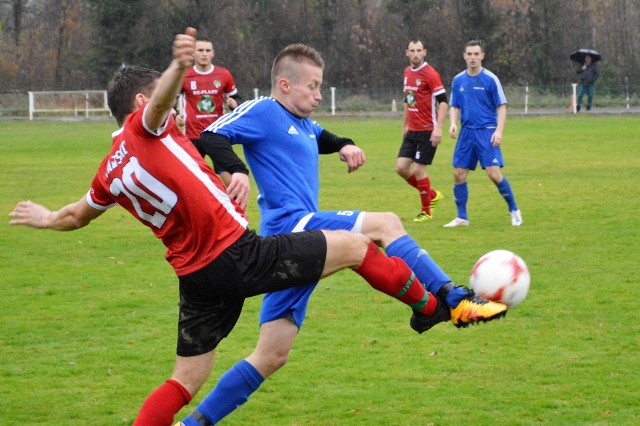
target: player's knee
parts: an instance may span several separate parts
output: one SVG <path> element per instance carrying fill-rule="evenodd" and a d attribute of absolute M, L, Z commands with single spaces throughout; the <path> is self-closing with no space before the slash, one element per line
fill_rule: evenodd
<path fill-rule="evenodd" d="M 383 218 L 385 225 L 386 234 L 391 233 L 396 234 L 400 232 L 404 233 L 404 228 L 400 219 L 395 213 L 391 212 L 385 212 Z"/>
<path fill-rule="evenodd" d="M 325 277 L 339 270 L 346 268 L 357 268 L 362 262 L 366 254 L 370 239 L 363 234 L 345 231 L 324 231 L 327 243 L 327 254 L 322 277 Z"/>
<path fill-rule="evenodd" d="M 275 351 L 277 352 L 272 353 L 269 360 L 269 364 L 274 372 L 285 366 L 288 361 L 289 357 L 289 352 L 279 351 Z"/>
<path fill-rule="evenodd" d="M 395 168 L 396 173 L 398 174 L 405 179 L 409 178 L 411 174 L 411 163 L 409 162 L 402 162 L 400 161 L 396 163 Z"/>
<path fill-rule="evenodd" d="M 455 170 L 454 168 L 454 182 L 457 184 L 463 183 L 466 181 L 467 175 L 467 171 L 464 169 L 460 169 L 456 168 Z"/>
<path fill-rule="evenodd" d="M 202 358 L 202 356 L 192 357 L 182 358 L 178 357 L 174 371 L 171 378 L 182 384 L 189 392 L 193 396 L 198 392 L 210 375 L 213 360 Z M 180 362 L 184 360 L 188 360 L 185 362 Z"/>
<path fill-rule="evenodd" d="M 256 351 L 249 358 L 251 359 L 251 363 L 256 365 L 258 369 L 265 378 L 269 376 L 284 366 L 285 366 L 288 361 L 289 355 L 289 350 L 276 348 L 272 348 L 267 351 Z"/>
<path fill-rule="evenodd" d="M 365 221 L 367 233 L 365 231 L 366 236 L 380 245 L 385 246 L 399 237 L 407 233 L 406 232 L 399 217 L 395 213 L 389 212 L 366 213 Z"/>
<path fill-rule="evenodd" d="M 497 186 L 503 179 L 503 177 L 501 172 L 500 169 L 494 170 L 489 170 L 489 167 L 487 170 L 487 174 L 490 180 L 492 180 Z"/>
<path fill-rule="evenodd" d="M 335 231 L 339 233 L 339 237 L 341 240 L 343 255 L 348 261 L 351 266 L 359 266 L 365 255 L 370 241 L 368 237 L 362 234 L 345 231 Z"/>

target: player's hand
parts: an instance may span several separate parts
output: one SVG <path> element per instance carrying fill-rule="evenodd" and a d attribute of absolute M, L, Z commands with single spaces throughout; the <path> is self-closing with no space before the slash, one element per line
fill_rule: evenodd
<path fill-rule="evenodd" d="M 188 27 L 183 34 L 176 34 L 173 45 L 173 56 L 175 60 L 181 68 L 185 69 L 193 65 L 194 61 L 195 45 L 195 37 L 197 33 L 196 28 Z"/>
<path fill-rule="evenodd" d="M 183 127 L 185 123 L 184 116 L 183 114 L 177 114 L 175 117 L 175 122 L 178 127 Z"/>
<path fill-rule="evenodd" d="M 500 146 L 502 142 L 502 135 L 501 133 L 496 131 L 497 132 L 494 132 L 491 138 L 491 141 L 494 148 Z"/>
<path fill-rule="evenodd" d="M 437 147 L 441 142 L 442 138 L 442 129 L 440 128 L 434 128 L 432 132 L 431 131 L 431 136 L 430 140 L 433 147 Z"/>
<path fill-rule="evenodd" d="M 245 210 L 250 190 L 249 176 L 243 173 L 233 173 L 231 176 L 231 180 L 227 188 L 227 193 L 230 197 L 233 200 L 237 203 Z"/>
<path fill-rule="evenodd" d="M 9 213 L 9 216 L 15 218 L 10 221 L 10 225 L 20 225 L 29 226 L 35 228 L 45 228 L 49 214 L 51 213 L 48 209 L 41 205 L 28 201 L 21 201 L 16 206 L 13 211 Z"/>
<path fill-rule="evenodd" d="M 457 137 L 457 125 L 453 124 L 452 123 L 449 129 L 449 136 L 454 139 Z"/>
<path fill-rule="evenodd" d="M 230 110 L 234 110 L 238 105 L 237 101 L 233 98 L 231 97 L 227 97 L 226 103 L 228 107 Z"/>
<path fill-rule="evenodd" d="M 362 149 L 354 145 L 346 145 L 341 148 L 339 152 L 340 160 L 346 162 L 348 166 L 348 172 L 350 173 L 356 170 L 365 163 L 366 159 L 364 152 Z"/>
<path fill-rule="evenodd" d="M 406 136 L 409 129 L 408 130 L 408 125 L 403 125 L 402 130 L 402 138 L 404 139 Z"/>

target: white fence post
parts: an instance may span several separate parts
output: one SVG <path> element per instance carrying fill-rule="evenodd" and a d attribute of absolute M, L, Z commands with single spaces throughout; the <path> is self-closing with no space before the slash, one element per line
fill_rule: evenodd
<path fill-rule="evenodd" d="M 85 92 L 85 118 L 89 119 L 89 107 L 90 109 L 89 100 L 89 93 L 87 92 Z"/>
<path fill-rule="evenodd" d="M 336 105 L 335 98 L 336 88 L 334 87 L 332 87 L 330 88 L 331 92 L 331 112 L 332 116 L 335 116 Z"/>
<path fill-rule="evenodd" d="M 626 109 L 628 110 L 630 109 L 629 96 L 629 92 L 628 77 L 625 76 L 625 81 L 626 99 Z"/>
<path fill-rule="evenodd" d="M 106 89 L 103 93 L 103 107 L 104 109 L 109 110 L 109 116 L 112 117 L 112 113 L 110 109 L 108 103 L 108 98 Z M 180 94 L 181 100 L 183 95 L 181 95 Z M 181 105 L 181 101 L 180 100 L 179 105 Z"/>
<path fill-rule="evenodd" d="M 253 89 L 254 93 L 254 99 L 257 99 L 259 96 L 259 89 L 257 88 L 255 88 Z"/>
<path fill-rule="evenodd" d="M 572 105 L 573 113 L 576 114 L 577 112 L 577 96 L 576 98 L 577 90 L 577 83 L 572 83 Z"/>
<path fill-rule="evenodd" d="M 525 87 L 525 97 L 524 114 L 527 114 L 528 112 L 528 96 L 529 90 L 528 83 Z"/>
<path fill-rule="evenodd" d="M 33 92 L 29 91 L 28 93 L 29 101 L 29 118 L 31 122 L 33 119 L 34 101 L 34 97 Z"/>

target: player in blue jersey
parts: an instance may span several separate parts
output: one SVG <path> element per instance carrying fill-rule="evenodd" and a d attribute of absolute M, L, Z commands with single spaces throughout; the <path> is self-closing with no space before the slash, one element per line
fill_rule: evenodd
<path fill-rule="evenodd" d="M 457 208 L 457 217 L 444 226 L 448 227 L 469 226 L 469 220 L 467 212 L 468 190 L 467 181 L 469 170 L 475 170 L 478 161 L 507 203 L 513 226 L 519 226 L 523 223 L 521 213 L 516 203 L 514 195 L 508 180 L 503 176 L 501 169 L 504 165 L 501 149 L 503 131 L 507 115 L 506 99 L 498 77 L 482 66 L 484 51 L 481 41 L 471 40 L 465 46 L 464 57 L 468 68 L 453 78 L 450 108 L 450 124 L 449 135 L 456 139 L 458 130 L 457 123 L 460 117 L 462 127 L 453 156 L 454 178 L 454 197 Z"/>
<path fill-rule="evenodd" d="M 272 95 L 246 102 L 211 125 L 201 136 L 204 148 L 216 165 L 232 173 L 228 194 L 242 205 L 246 205 L 249 183 L 247 169 L 231 148 L 231 144 L 241 144 L 259 189 L 258 202 L 261 214 L 260 234 L 267 235 L 316 229 L 347 230 L 364 234 L 386 250 L 387 255 L 401 258 L 408 264 L 428 290 L 438 298 L 438 306 L 446 306 L 452 322 L 458 327 L 499 318 L 505 314 L 507 307 L 503 304 L 485 301 L 466 289 L 452 285 L 450 279 L 429 256 L 405 231 L 399 218 L 394 213 L 375 213 L 351 210 L 319 211 L 319 181 L 318 154 L 339 153 L 340 159 L 347 163 L 349 172 L 354 171 L 365 163 L 365 154 L 352 140 L 335 136 L 310 119 L 321 99 L 320 91 L 324 63 L 319 53 L 307 45 L 296 44 L 287 47 L 277 55 L 272 68 Z M 191 426 L 214 424 L 245 402 L 267 377 L 283 366 L 304 320 L 308 300 L 317 283 L 311 283 L 306 287 L 293 292 L 281 291 L 265 295 L 260 316 L 260 336 L 254 352 L 225 373 L 212 391 L 182 423 Z M 421 333 L 432 327 L 434 323 L 417 314 L 412 316 L 410 326 Z"/>

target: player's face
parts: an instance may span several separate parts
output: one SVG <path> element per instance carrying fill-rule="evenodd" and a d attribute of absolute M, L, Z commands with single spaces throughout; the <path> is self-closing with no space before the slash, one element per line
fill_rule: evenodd
<path fill-rule="evenodd" d="M 204 68 L 208 68 L 211 63 L 214 56 L 214 52 L 212 44 L 213 43 L 201 41 L 197 41 L 195 48 L 195 61 L 197 66 Z"/>
<path fill-rule="evenodd" d="M 427 52 L 422 43 L 417 42 L 415 43 L 409 43 L 408 47 L 406 51 L 406 55 L 409 59 L 412 67 L 416 68 L 424 62 Z"/>
<path fill-rule="evenodd" d="M 468 69 L 475 70 L 479 69 L 482 65 L 482 61 L 484 58 L 484 54 L 480 46 L 467 46 L 464 53 L 464 58 L 467 64 Z"/>
<path fill-rule="evenodd" d="M 299 63 L 294 65 L 296 68 L 295 76 L 289 80 L 289 102 L 288 109 L 294 114 L 305 118 L 311 115 L 316 109 L 322 98 L 320 91 L 323 78 L 323 72 L 320 67 L 307 63 Z"/>

